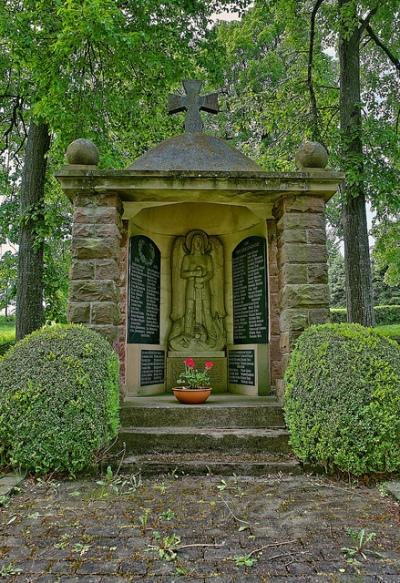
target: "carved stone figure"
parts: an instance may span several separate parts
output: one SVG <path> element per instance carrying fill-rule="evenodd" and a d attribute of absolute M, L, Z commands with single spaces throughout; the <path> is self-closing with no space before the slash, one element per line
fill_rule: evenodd
<path fill-rule="evenodd" d="M 226 314 L 224 300 L 223 248 L 219 239 L 214 236 L 209 236 L 202 230 L 193 230 L 175 240 L 172 255 L 172 309 L 170 317 L 172 321 L 171 331 L 169 337 L 169 346 L 171 350 L 187 352 L 193 354 L 197 352 L 215 351 L 224 349 L 226 344 L 226 337 L 224 321 Z"/>

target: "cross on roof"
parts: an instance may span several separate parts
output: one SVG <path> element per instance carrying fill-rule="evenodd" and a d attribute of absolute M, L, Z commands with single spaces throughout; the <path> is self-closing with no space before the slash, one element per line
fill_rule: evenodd
<path fill-rule="evenodd" d="M 201 110 L 215 114 L 219 112 L 218 103 L 218 93 L 213 93 L 201 96 L 200 93 L 202 85 L 202 81 L 196 80 L 184 80 L 183 83 L 186 95 L 178 95 L 174 94 L 169 96 L 168 107 L 168 113 L 173 114 L 184 111 L 186 111 L 185 124 L 185 133 L 202 132 L 204 126 L 200 114 Z"/>

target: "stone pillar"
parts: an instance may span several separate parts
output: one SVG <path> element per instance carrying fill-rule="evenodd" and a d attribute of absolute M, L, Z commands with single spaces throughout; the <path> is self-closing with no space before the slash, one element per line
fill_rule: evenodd
<path fill-rule="evenodd" d="M 70 278 L 70 291 L 68 316 L 70 322 L 83 323 L 104 336 L 114 344 L 118 336 L 118 328 L 121 319 L 119 302 L 120 270 L 120 257 L 121 221 L 122 205 L 118 195 L 108 194 L 78 195 L 74 196 L 74 210 L 72 236 L 72 262 Z"/>
<path fill-rule="evenodd" d="M 267 220 L 268 246 L 268 278 L 269 300 L 269 310 L 270 332 L 269 342 L 270 358 L 270 375 L 272 387 L 276 387 L 276 383 L 282 378 L 282 370 L 280 344 L 280 322 L 279 315 L 280 311 L 279 298 L 279 279 L 278 258 L 277 235 L 277 228 L 275 220 Z"/>
<path fill-rule="evenodd" d="M 128 231 L 129 221 L 123 219 L 122 224 L 120 246 L 119 277 L 119 296 L 120 316 L 117 341 L 115 348 L 119 356 L 120 364 L 120 376 L 123 392 L 125 391 L 126 375 L 126 346 L 127 324 L 127 298 L 128 284 L 127 279 L 128 273 L 129 235 Z"/>
<path fill-rule="evenodd" d="M 282 376 L 277 383 L 278 396 L 283 397 L 283 375 L 287 365 L 290 353 L 295 341 L 304 329 L 313 324 L 326 322 L 329 317 L 329 299 L 326 236 L 324 211 L 326 206 L 323 198 L 316 196 L 302 195 L 298 196 L 289 196 L 281 199 L 274 210 L 277 222 L 278 266 L 279 271 L 280 337 L 280 346 L 282 369 Z"/>

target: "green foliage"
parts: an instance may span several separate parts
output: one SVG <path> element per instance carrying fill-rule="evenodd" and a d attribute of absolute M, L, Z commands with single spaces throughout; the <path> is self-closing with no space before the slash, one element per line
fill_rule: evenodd
<path fill-rule="evenodd" d="M 248 567 L 252 567 L 257 563 L 257 559 L 253 556 L 250 554 L 246 554 L 244 555 L 238 555 L 234 556 L 235 565 L 238 566 Z"/>
<path fill-rule="evenodd" d="M 382 558 L 384 556 L 382 554 L 375 551 L 372 551 L 366 547 L 377 538 L 377 534 L 374 532 L 368 532 L 364 528 L 359 531 L 349 528 L 347 532 L 355 544 L 355 546 L 351 547 L 344 547 L 340 550 L 346 555 L 348 563 L 357 563 L 357 556 L 365 560 L 367 559 L 367 554 L 372 554 L 378 556 Z"/>
<path fill-rule="evenodd" d="M 72 474 L 87 467 L 93 462 L 95 454 L 115 436 L 119 425 L 119 367 L 118 358 L 106 340 L 96 333 L 84 327 L 55 325 L 43 328 L 26 337 L 7 353 L 0 362 L 0 458 L 3 463 L 40 473 L 52 471 L 66 471 Z"/>
<path fill-rule="evenodd" d="M 400 305 L 380 305 L 374 307 L 375 319 L 377 325 L 387 325 L 396 324 L 400 323 Z M 332 323 L 346 323 L 347 319 L 346 313 L 347 313 L 345 308 L 331 308 L 330 313 L 330 318 Z"/>
<path fill-rule="evenodd" d="M 385 272 L 384 279 L 387 284 L 391 286 L 397 286 L 398 290 L 400 286 L 400 220 L 388 220 L 375 227 L 374 234 L 377 238 L 374 250 L 374 254 L 379 266 L 385 268 Z M 400 210 L 400 201 L 399 208 Z"/>
<path fill-rule="evenodd" d="M 17 255 L 7 250 L 0 258 L 0 310 L 4 310 L 7 315 L 9 308 L 16 296 L 17 263 Z"/>
<path fill-rule="evenodd" d="M 335 239 L 332 232 L 328 232 L 327 244 L 328 250 L 328 278 L 330 294 L 330 307 L 342 307 L 346 305 L 345 267 L 344 260 L 340 250 L 339 241 Z"/>
<path fill-rule="evenodd" d="M 208 372 L 214 365 L 212 361 L 206 361 L 203 370 L 196 369 L 194 360 L 191 358 L 187 358 L 182 362 L 184 362 L 185 368 L 177 380 L 177 384 L 183 385 L 189 388 L 202 388 L 210 386 L 210 380 Z"/>
<path fill-rule="evenodd" d="M 0 355 L 4 354 L 15 342 L 15 317 L 13 316 L 5 317 L 7 316 L 0 316 Z"/>
<path fill-rule="evenodd" d="M 338 469 L 356 476 L 377 472 L 392 472 L 400 470 L 400 348 L 395 342 L 382 336 L 371 329 L 355 324 L 327 324 L 310 327 L 301 335 L 292 354 L 286 374 L 285 414 L 290 436 L 290 442 L 294 452 L 301 461 L 322 464 L 328 470 Z"/>
<path fill-rule="evenodd" d="M 372 271 L 374 295 L 374 301 L 375 305 L 400 305 L 400 281 L 398 285 L 393 282 L 389 285 L 387 276 L 389 269 L 389 265 L 394 266 L 394 263 L 388 263 L 385 265 L 378 260 L 376 260 L 375 247 L 373 251 Z"/>
<path fill-rule="evenodd" d="M 400 343 L 400 324 L 391 324 L 393 325 L 379 326 L 375 327 L 374 330 L 384 336 L 390 337 Z"/>

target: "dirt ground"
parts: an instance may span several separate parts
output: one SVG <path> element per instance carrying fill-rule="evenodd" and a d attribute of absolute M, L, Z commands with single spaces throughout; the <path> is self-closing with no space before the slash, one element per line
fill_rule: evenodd
<path fill-rule="evenodd" d="M 400 579 L 400 506 L 379 487 L 356 486 L 321 477 L 276 475 L 257 478 L 172 476 L 143 479 L 132 476 L 92 478 L 76 481 L 25 481 L 20 490 L 0 510 L 0 581 L 21 582 L 115 583 L 132 581 L 161 582 L 273 582 L 331 581 L 362 582 L 377 581 L 398 583 Z"/>

